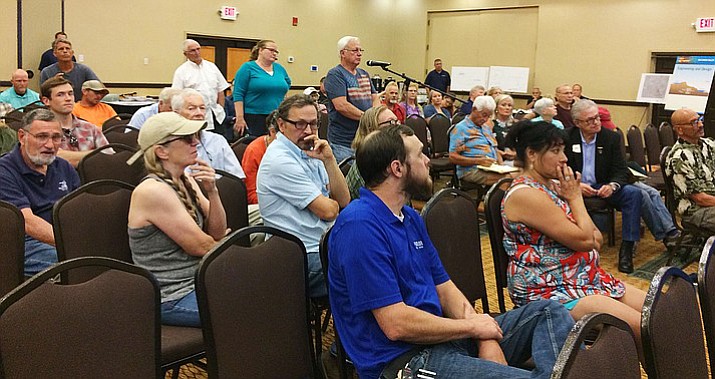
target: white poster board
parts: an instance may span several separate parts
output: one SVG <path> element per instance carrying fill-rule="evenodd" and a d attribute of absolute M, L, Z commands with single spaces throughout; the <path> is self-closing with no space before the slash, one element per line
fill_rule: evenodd
<path fill-rule="evenodd" d="M 489 67 L 467 67 L 453 66 L 451 69 L 451 80 L 450 91 L 469 91 L 473 87 L 477 85 L 483 85 L 486 89 L 488 85 Z"/>
<path fill-rule="evenodd" d="M 641 102 L 650 103 L 665 104 L 665 99 L 667 92 L 671 74 L 642 73 L 638 93 L 636 101 Z"/>
<path fill-rule="evenodd" d="M 675 110 L 684 107 L 690 108 L 699 113 L 704 113 L 713 79 L 715 72 L 715 56 L 678 56 L 673 74 L 669 82 L 669 87 L 666 96 L 665 109 L 670 110 Z"/>
<path fill-rule="evenodd" d="M 523 67 L 491 66 L 489 69 L 489 83 L 488 87 L 492 87 L 496 86 L 500 87 L 503 91 L 513 93 L 527 93 L 528 89 L 529 75 L 529 67 Z"/>

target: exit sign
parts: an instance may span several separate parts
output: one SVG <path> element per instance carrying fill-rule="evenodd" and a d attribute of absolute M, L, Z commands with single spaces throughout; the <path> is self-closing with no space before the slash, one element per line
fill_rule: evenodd
<path fill-rule="evenodd" d="M 221 19 L 228 20 L 236 20 L 237 18 L 238 12 L 236 7 L 226 6 L 222 6 L 220 11 Z"/>
<path fill-rule="evenodd" d="M 697 18 L 695 24 L 696 32 L 715 32 L 715 17 L 710 17 L 706 18 Z"/>

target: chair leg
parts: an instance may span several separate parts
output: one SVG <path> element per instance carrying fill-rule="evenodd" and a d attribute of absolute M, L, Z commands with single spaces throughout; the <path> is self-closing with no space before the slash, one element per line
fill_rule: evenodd
<path fill-rule="evenodd" d="M 326 311 L 325 317 L 324 317 L 322 325 L 322 333 L 326 333 L 328 328 L 331 317 L 332 316 L 330 308 L 329 307 Z"/>
<path fill-rule="evenodd" d="M 172 368 L 172 379 L 178 379 L 179 375 L 180 367 L 182 366 L 176 366 Z"/>
<path fill-rule="evenodd" d="M 683 231 L 682 231 L 680 236 L 677 241 L 675 246 L 670 248 L 668 262 L 667 260 L 666 266 L 670 266 L 672 262 L 673 259 L 679 250 L 681 245 L 684 238 L 687 233 Z"/>
<path fill-rule="evenodd" d="M 614 210 L 611 210 L 611 215 L 610 226 L 609 237 L 608 242 L 611 247 L 615 246 L 615 232 L 616 218 L 616 214 Z"/>

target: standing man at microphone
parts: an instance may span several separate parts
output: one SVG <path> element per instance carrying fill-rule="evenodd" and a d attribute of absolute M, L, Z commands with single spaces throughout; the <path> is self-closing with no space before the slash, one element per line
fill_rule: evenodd
<path fill-rule="evenodd" d="M 354 154 L 351 145 L 357 129 L 360 118 L 365 111 L 374 105 L 380 105 L 380 99 L 370 80 L 369 74 L 358 66 L 361 62 L 363 51 L 359 38 L 352 36 L 344 36 L 338 42 L 337 47 L 340 59 L 340 64 L 330 70 L 327 75 L 324 84 L 329 99 L 328 106 L 329 123 L 328 132 L 328 140 L 336 160 L 340 162 Z"/>

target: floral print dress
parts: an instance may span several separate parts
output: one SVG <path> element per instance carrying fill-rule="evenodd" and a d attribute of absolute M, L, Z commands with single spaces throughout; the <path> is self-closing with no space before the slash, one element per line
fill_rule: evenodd
<path fill-rule="evenodd" d="M 574 251 L 540 232 L 522 223 L 512 222 L 507 219 L 504 213 L 504 202 L 514 188 L 527 186 L 545 192 L 564 212 L 570 221 L 575 223 L 569 204 L 549 188 L 529 177 L 521 176 L 513 181 L 502 202 L 501 209 L 503 226 L 505 231 L 503 244 L 509 257 L 507 272 L 509 294 L 514 304 L 520 306 L 532 301 L 544 298 L 566 303 L 590 295 L 598 294 L 620 299 L 625 293 L 625 287 L 623 283 L 608 273 L 599 266 L 599 253 L 595 250 L 584 252 Z"/>

